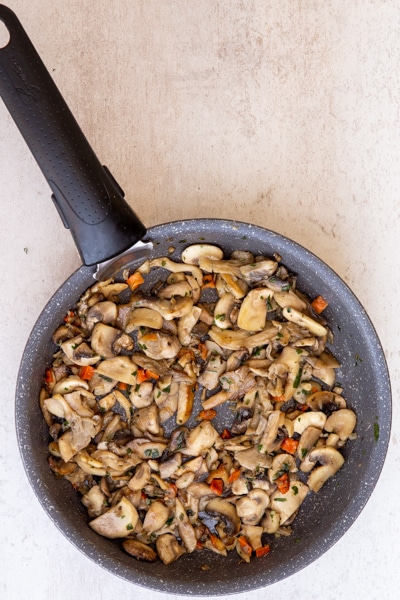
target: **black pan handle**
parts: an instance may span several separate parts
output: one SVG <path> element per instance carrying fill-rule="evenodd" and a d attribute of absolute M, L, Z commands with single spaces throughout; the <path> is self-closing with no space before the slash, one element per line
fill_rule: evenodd
<path fill-rule="evenodd" d="M 0 4 L 0 19 L 8 30 L 10 37 L 8 44 L 0 50 L 0 95 L 50 185 L 53 200 L 66 227 L 69 228 L 84 264 L 91 265 L 112 258 L 130 247 L 144 236 L 146 229 L 124 198 L 124 193 L 107 168 L 100 163 L 15 14 L 7 7 Z"/>

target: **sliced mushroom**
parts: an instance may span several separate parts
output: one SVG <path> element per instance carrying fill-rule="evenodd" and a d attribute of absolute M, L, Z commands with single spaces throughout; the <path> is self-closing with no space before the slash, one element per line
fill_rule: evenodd
<path fill-rule="evenodd" d="M 307 483 L 310 489 L 315 492 L 318 492 L 327 480 L 331 477 L 341 468 L 344 463 L 344 457 L 338 450 L 329 446 L 313 449 L 307 456 L 306 461 L 310 463 L 319 463 L 320 466 L 315 467 L 309 476 Z"/>
<path fill-rule="evenodd" d="M 99 356 L 103 358 L 111 358 L 116 356 L 123 350 L 132 350 L 134 346 L 133 339 L 128 335 L 115 328 L 103 323 L 97 323 L 93 329 L 91 339 L 91 345 L 94 352 Z"/>
<path fill-rule="evenodd" d="M 235 460 L 244 468 L 254 472 L 261 468 L 268 468 L 271 466 L 272 458 L 260 452 L 255 448 L 251 448 L 242 450 L 235 452 Z"/>
<path fill-rule="evenodd" d="M 340 409 L 330 415 L 327 419 L 324 427 L 327 432 L 334 433 L 338 435 L 340 440 L 343 441 L 347 440 L 349 436 L 353 433 L 354 429 L 355 429 L 357 420 L 353 410 L 343 408 L 345 409 Z"/>
<path fill-rule="evenodd" d="M 295 472 L 297 471 L 296 461 L 295 461 L 294 457 L 285 453 L 274 456 L 271 467 L 268 471 L 268 477 L 271 483 L 275 483 L 276 479 L 284 473 Z"/>
<path fill-rule="evenodd" d="M 138 344 L 142 351 L 149 357 L 153 359 L 168 359 L 175 358 L 181 348 L 181 344 L 179 340 L 176 336 L 160 331 L 153 331 L 138 335 Z"/>
<path fill-rule="evenodd" d="M 176 497 L 175 506 L 175 517 L 178 525 L 178 529 L 179 535 L 188 553 L 192 553 L 196 549 L 197 545 L 197 540 L 196 536 L 195 531 L 192 525 L 189 521 L 187 514 L 180 500 Z"/>
<path fill-rule="evenodd" d="M 274 510 L 267 508 L 265 512 L 265 515 L 261 522 L 264 531 L 268 534 L 273 534 L 277 532 L 280 526 L 280 513 Z"/>
<path fill-rule="evenodd" d="M 232 311 L 235 306 L 237 301 L 235 297 L 229 292 L 222 294 L 215 307 L 214 312 L 214 324 L 221 329 L 226 329 L 231 328 L 233 324 L 231 319 L 231 315 Z"/>
<path fill-rule="evenodd" d="M 177 263 L 171 260 L 167 257 L 158 257 L 150 261 L 150 267 L 162 267 L 168 270 L 173 273 L 181 273 L 179 272 L 191 273 L 200 286 L 203 282 L 203 275 L 201 270 L 198 266 L 190 264 L 184 263 Z"/>
<path fill-rule="evenodd" d="M 330 414 L 332 412 L 337 410 L 346 408 L 346 402 L 344 398 L 340 395 L 333 392 L 327 391 L 318 391 L 308 397 L 306 401 L 307 405 L 314 411 L 322 411 L 326 414 Z"/>
<path fill-rule="evenodd" d="M 114 302 L 108 301 L 101 301 L 103 302 L 98 302 L 88 309 L 86 316 L 85 323 L 87 329 L 91 331 L 96 323 L 101 322 L 105 324 L 114 325 L 117 319 L 118 314 L 118 310 L 117 306 Z"/>
<path fill-rule="evenodd" d="M 87 508 L 89 517 L 92 518 L 99 516 L 104 510 L 105 503 L 106 497 L 102 491 L 99 485 L 94 485 L 82 496 L 81 500 L 83 505 Z"/>
<path fill-rule="evenodd" d="M 242 329 L 252 332 L 262 331 L 265 327 L 268 307 L 267 304 L 268 298 L 272 296 L 272 291 L 270 292 L 264 288 L 254 288 L 245 297 L 241 305 L 238 316 L 237 325 Z"/>
<path fill-rule="evenodd" d="M 194 244 L 185 248 L 181 256 L 183 262 L 187 264 L 197 265 L 198 267 L 200 257 L 208 257 L 213 259 L 222 260 L 223 258 L 223 251 L 218 247 L 213 245 L 207 244 Z"/>
<path fill-rule="evenodd" d="M 193 456 L 198 456 L 213 446 L 218 437 L 218 433 L 209 421 L 203 421 L 190 431 L 186 439 L 186 447 L 181 450 L 182 454 Z"/>
<path fill-rule="evenodd" d="M 52 395 L 59 394 L 63 395 L 76 389 L 77 388 L 82 388 L 87 390 L 89 389 L 89 385 L 87 381 L 82 380 L 79 376 L 75 375 L 70 376 L 62 379 L 56 382 L 52 390 Z"/>
<path fill-rule="evenodd" d="M 150 308 L 142 307 L 144 308 L 137 308 L 129 312 L 126 320 L 125 329 L 126 333 L 130 333 L 142 327 L 146 327 L 158 330 L 162 328 L 163 324 L 163 319 L 162 315 L 158 312 Z"/>
<path fill-rule="evenodd" d="M 134 364 L 129 356 L 119 356 L 112 358 L 106 359 L 100 362 L 96 368 L 96 372 L 111 379 L 116 380 L 131 385 L 136 385 L 136 377 L 137 367 L 135 363 Z"/>
<path fill-rule="evenodd" d="M 282 308 L 289 308 L 295 309 L 300 312 L 306 309 L 307 307 L 306 303 L 292 290 L 286 291 L 279 291 L 281 292 L 276 291 L 274 295 L 274 299 L 278 305 Z"/>
<path fill-rule="evenodd" d="M 309 411 L 299 414 L 294 420 L 294 432 L 301 435 L 307 428 L 311 426 L 317 428 L 321 430 L 324 428 L 327 416 L 323 412 L 319 411 Z"/>
<path fill-rule="evenodd" d="M 282 314 L 287 320 L 307 329 L 314 335 L 321 337 L 327 335 L 328 331 L 325 327 L 310 317 L 291 307 L 286 307 L 282 309 Z"/>
<path fill-rule="evenodd" d="M 278 334 L 278 328 L 271 323 L 267 323 L 265 329 L 258 333 L 252 335 L 248 332 L 240 329 L 236 330 L 231 329 L 223 330 L 217 327 L 211 327 L 209 334 L 210 338 L 214 341 L 221 347 L 230 350 L 239 350 L 243 348 L 251 349 L 259 347 L 269 343 Z"/>
<path fill-rule="evenodd" d="M 80 366 L 89 366 L 93 365 L 99 361 L 100 356 L 95 353 L 84 340 L 82 336 L 80 335 L 62 342 L 61 347 L 66 356 L 74 363 Z"/>
<path fill-rule="evenodd" d="M 179 297 L 170 301 L 165 299 L 145 296 L 139 293 L 135 293 L 131 299 L 132 308 L 148 308 L 160 313 L 163 318 L 167 321 L 171 321 L 176 318 L 179 318 L 190 312 L 193 306 L 193 301 L 191 297 Z"/>
<path fill-rule="evenodd" d="M 213 498 L 206 503 L 205 512 L 223 521 L 227 535 L 236 535 L 240 531 L 241 523 L 235 506 L 231 503 L 221 498 Z"/>
<path fill-rule="evenodd" d="M 161 298 L 169 299 L 173 298 L 177 296 L 186 297 L 192 297 L 192 292 L 193 292 L 192 288 L 187 280 L 183 276 L 182 280 L 171 283 L 165 287 L 158 291 L 157 295 Z"/>
<path fill-rule="evenodd" d="M 128 487 L 133 491 L 143 490 L 144 486 L 148 483 L 150 479 L 151 471 L 149 466 L 147 462 L 141 462 L 135 469 L 134 475 L 131 478 L 128 483 Z"/>
<path fill-rule="evenodd" d="M 315 445 L 320 438 L 322 433 L 322 429 L 318 427 L 312 426 L 307 426 L 304 430 L 300 437 L 296 452 L 297 456 L 300 460 L 304 460 L 305 458 Z"/>
<path fill-rule="evenodd" d="M 165 533 L 156 538 L 156 547 L 158 555 L 161 560 L 165 565 L 169 565 L 176 560 L 185 553 L 185 549 L 179 544 L 175 536 L 170 533 Z"/>
<path fill-rule="evenodd" d="M 176 423 L 179 425 L 183 425 L 187 422 L 190 417 L 192 413 L 193 406 L 194 400 L 194 387 L 190 384 L 185 383 L 181 382 L 178 389 L 178 398 L 176 418 Z"/>
<path fill-rule="evenodd" d="M 223 359 L 219 354 L 211 354 L 207 362 L 205 367 L 202 372 L 198 378 L 198 383 L 204 387 L 208 390 L 212 390 L 216 388 L 219 384 L 219 379 L 221 375 L 225 372 L 226 368 L 226 363 Z"/>
<path fill-rule="evenodd" d="M 289 490 L 284 494 L 278 491 L 274 492 L 271 497 L 270 508 L 280 515 L 280 526 L 284 525 L 292 516 L 297 511 L 309 492 L 309 486 L 298 480 L 291 480 Z"/>
<path fill-rule="evenodd" d="M 146 513 L 145 518 L 143 522 L 143 530 L 147 533 L 151 534 L 161 529 L 166 523 L 169 517 L 169 509 L 160 501 L 154 500 L 150 505 Z"/>
<path fill-rule="evenodd" d="M 258 525 L 262 518 L 269 503 L 269 496 L 264 490 L 258 489 L 253 489 L 248 494 L 248 495 L 239 499 L 236 504 L 236 510 L 241 522 L 245 525 Z"/>
<path fill-rule="evenodd" d="M 192 331 L 198 320 L 201 314 L 202 310 L 201 308 L 194 306 L 190 312 L 178 320 L 178 336 L 180 343 L 184 346 L 189 346 L 192 340 Z"/>
<path fill-rule="evenodd" d="M 138 514 L 136 509 L 127 498 L 123 497 L 118 503 L 100 516 L 89 522 L 90 527 L 97 533 L 103 536 L 111 539 L 127 537 L 135 527 L 138 520 Z"/>
<path fill-rule="evenodd" d="M 125 551 L 132 556 L 139 560 L 142 560 L 148 562 L 155 562 L 157 559 L 157 553 L 148 545 L 144 543 L 134 539 L 127 539 L 123 541 L 122 545 Z"/>
<path fill-rule="evenodd" d="M 251 264 L 245 265 L 240 267 L 240 272 L 242 277 L 253 284 L 258 282 L 272 275 L 276 271 L 278 264 L 277 262 L 269 259 L 265 259 Z"/>

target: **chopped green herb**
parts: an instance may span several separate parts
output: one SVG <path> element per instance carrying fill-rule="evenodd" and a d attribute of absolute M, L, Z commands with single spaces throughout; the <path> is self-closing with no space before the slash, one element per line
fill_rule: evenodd
<path fill-rule="evenodd" d="M 218 320 L 225 321 L 226 315 L 224 314 L 217 314 L 219 315 L 215 315 L 215 319 Z"/>
<path fill-rule="evenodd" d="M 298 487 L 295 485 L 292 486 L 293 494 L 296 495 L 297 495 L 299 490 L 298 491 Z"/>
<path fill-rule="evenodd" d="M 293 387 L 296 388 L 299 386 L 301 380 L 302 372 L 302 368 L 300 368 L 293 383 Z"/>
<path fill-rule="evenodd" d="M 153 459 L 158 458 L 159 458 L 160 454 L 158 449 L 156 448 L 151 448 L 144 451 L 145 456 Z"/>
<path fill-rule="evenodd" d="M 374 423 L 374 441 L 377 442 L 378 442 L 380 433 L 379 424 L 376 420 Z"/>
<path fill-rule="evenodd" d="M 277 502 L 285 502 L 288 500 L 285 498 L 275 498 L 274 500 Z"/>
<path fill-rule="evenodd" d="M 168 518 L 166 521 L 165 525 L 167 526 L 171 525 L 174 519 L 173 515 L 172 517 Z"/>
<path fill-rule="evenodd" d="M 162 391 L 164 391 L 166 393 L 170 393 L 171 389 L 171 385 L 166 386 L 165 389 L 164 387 Z"/>
<path fill-rule="evenodd" d="M 133 530 L 133 526 L 132 523 L 129 523 L 126 527 L 127 530 Z"/>
<path fill-rule="evenodd" d="M 303 459 L 304 459 L 308 452 L 308 449 L 306 448 L 302 448 L 301 451 L 301 455 Z"/>

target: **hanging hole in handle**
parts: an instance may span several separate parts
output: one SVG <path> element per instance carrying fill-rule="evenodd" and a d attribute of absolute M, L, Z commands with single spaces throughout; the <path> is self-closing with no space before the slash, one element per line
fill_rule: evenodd
<path fill-rule="evenodd" d="M 8 29 L 5 24 L 1 21 L 0 22 L 0 49 L 5 48 L 8 44 L 10 40 L 10 34 Z"/>

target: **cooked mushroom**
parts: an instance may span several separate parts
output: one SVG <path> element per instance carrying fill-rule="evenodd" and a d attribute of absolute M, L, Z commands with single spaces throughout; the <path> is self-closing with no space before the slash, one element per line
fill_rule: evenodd
<path fill-rule="evenodd" d="M 307 482 L 310 489 L 315 492 L 318 492 L 325 482 L 337 472 L 344 463 L 344 457 L 338 450 L 330 446 L 316 448 L 309 452 L 304 462 L 299 466 L 302 471 L 309 471 L 309 465 L 313 468 L 315 464 L 319 463 L 319 465 L 312 470 Z"/>
<path fill-rule="evenodd" d="M 318 427 L 312 426 L 307 426 L 303 431 L 299 440 L 296 452 L 297 457 L 301 460 L 304 460 L 307 455 L 311 450 L 320 438 L 322 433 L 322 429 Z"/>
<path fill-rule="evenodd" d="M 117 306 L 114 302 L 108 301 L 102 301 L 98 302 L 88 309 L 86 316 L 85 323 L 87 329 L 91 331 L 96 323 L 101 322 L 105 324 L 114 325 L 117 319 L 118 314 L 118 310 Z"/>
<path fill-rule="evenodd" d="M 99 361 L 100 357 L 90 348 L 81 335 L 80 335 L 62 342 L 61 347 L 66 356 L 74 363 L 80 366 L 89 366 L 93 365 Z"/>
<path fill-rule="evenodd" d="M 326 414 L 330 414 L 332 412 L 337 410 L 346 408 L 346 402 L 342 396 L 333 392 L 327 391 L 318 391 L 308 397 L 306 401 L 307 405 L 314 411 L 322 411 Z"/>
<path fill-rule="evenodd" d="M 134 364 L 129 356 L 119 356 L 113 358 L 105 359 L 98 364 L 96 368 L 97 373 L 111 379 L 125 383 L 129 385 L 136 385 L 136 377 L 137 367 L 135 363 Z"/>
<path fill-rule="evenodd" d="M 155 501 L 150 504 L 146 514 L 145 518 L 143 522 L 143 529 L 145 532 L 150 534 L 159 530 L 165 525 L 169 517 L 169 509 L 160 501 Z"/>
<path fill-rule="evenodd" d="M 229 292 L 222 295 L 219 299 L 215 307 L 214 312 L 214 324 L 221 329 L 226 329 L 231 328 L 233 324 L 231 318 L 231 313 L 235 306 L 237 301 L 235 297 Z"/>
<path fill-rule="evenodd" d="M 212 447 L 218 437 L 218 433 L 209 421 L 203 421 L 190 431 L 186 439 L 186 446 L 181 450 L 182 454 L 193 456 L 198 456 L 208 449 Z"/>
<path fill-rule="evenodd" d="M 139 293 L 135 293 L 131 299 L 132 308 L 148 308 L 160 313 L 163 318 L 167 321 L 172 321 L 173 319 L 181 317 L 190 312 L 193 306 L 193 300 L 189 297 L 179 297 L 170 301 L 165 299 L 145 296 Z"/>
<path fill-rule="evenodd" d="M 293 322 L 307 329 L 313 334 L 317 336 L 323 336 L 327 335 L 328 331 L 325 327 L 310 317 L 291 307 L 285 307 L 282 311 L 283 316 L 289 321 Z"/>
<path fill-rule="evenodd" d="M 277 262 L 272 260 L 267 259 L 252 264 L 241 266 L 240 269 L 241 276 L 247 281 L 252 283 L 257 283 L 266 278 L 270 276 L 276 271 L 278 264 Z"/>
<path fill-rule="evenodd" d="M 178 321 L 178 337 L 181 344 L 185 346 L 189 346 L 192 340 L 192 331 L 198 320 L 201 314 L 202 310 L 201 308 L 194 306 L 190 312 L 182 317 Z"/>
<path fill-rule="evenodd" d="M 223 251 L 218 247 L 213 245 L 207 244 L 194 244 L 185 248 L 181 256 L 183 262 L 187 264 L 198 265 L 200 257 L 207 257 L 219 260 L 223 259 Z"/>
<path fill-rule="evenodd" d="M 311 426 L 317 428 L 321 430 L 324 428 L 327 416 L 323 412 L 319 411 L 310 411 L 299 414 L 294 421 L 294 432 L 301 435 L 307 428 Z"/>
<path fill-rule="evenodd" d="M 221 498 L 213 498 L 206 503 L 205 510 L 208 514 L 222 520 L 225 526 L 225 530 L 228 535 L 236 535 L 240 531 L 241 523 L 236 509 L 234 505 L 226 500 Z"/>
<path fill-rule="evenodd" d="M 177 523 L 179 535 L 188 553 L 192 553 L 196 549 L 197 545 L 197 540 L 194 528 L 189 521 L 187 514 L 180 500 L 176 497 L 175 506 L 175 516 Z"/>
<path fill-rule="evenodd" d="M 279 514 L 280 518 L 280 526 L 285 524 L 293 515 L 298 509 L 306 497 L 309 491 L 309 487 L 299 480 L 291 480 L 289 489 L 284 495 L 279 491 L 274 492 L 271 497 L 270 508 Z"/>
<path fill-rule="evenodd" d="M 142 307 L 144 308 L 137 308 L 129 312 L 126 320 L 125 329 L 126 333 L 131 333 L 141 327 L 146 327 L 158 330 L 162 328 L 163 324 L 163 319 L 162 315 L 158 312 L 150 308 Z"/>
<path fill-rule="evenodd" d="M 70 376 L 62 379 L 56 382 L 52 390 L 52 395 L 59 394 L 63 395 L 77 388 L 82 388 L 87 390 L 89 389 L 89 385 L 87 381 L 82 380 L 79 376 L 75 375 Z"/>
<path fill-rule="evenodd" d="M 132 476 L 127 485 L 133 491 L 143 490 L 144 486 L 150 481 L 151 470 L 147 462 L 141 462 L 135 469 L 134 475 Z"/>
<path fill-rule="evenodd" d="M 142 351 L 149 357 L 153 359 L 166 359 L 175 358 L 181 348 L 181 344 L 179 340 L 176 336 L 160 331 L 153 331 L 140 334 L 138 336 L 138 344 Z"/>
<path fill-rule="evenodd" d="M 168 270 L 173 273 L 181 273 L 179 272 L 191 273 L 200 286 L 203 282 L 203 275 L 201 270 L 198 266 L 190 264 L 184 263 L 177 263 L 171 260 L 167 257 L 161 257 L 150 260 L 150 268 L 157 267 L 162 267 Z"/>
<path fill-rule="evenodd" d="M 156 538 L 156 547 L 158 555 L 161 560 L 165 565 L 169 565 L 176 560 L 185 553 L 184 549 L 178 542 L 176 538 L 173 534 L 169 533 L 165 533 Z"/>
<path fill-rule="evenodd" d="M 106 498 L 99 485 L 94 485 L 81 498 L 82 504 L 87 508 L 89 517 L 93 518 L 101 515 L 104 509 Z"/>
<path fill-rule="evenodd" d="M 127 498 L 122 497 L 120 501 L 110 509 L 93 520 L 89 522 L 90 527 L 97 533 L 110 539 L 127 537 L 135 527 L 139 517 L 136 509 Z"/>
<path fill-rule="evenodd" d="M 265 327 L 268 307 L 267 305 L 268 299 L 274 294 L 263 288 L 254 288 L 247 294 L 242 303 L 239 311 L 237 323 L 240 328 L 252 332 L 262 331 Z"/>
<path fill-rule="evenodd" d="M 157 559 L 157 553 L 148 545 L 144 543 L 134 539 L 127 539 L 123 541 L 122 545 L 125 551 L 132 556 L 139 560 L 142 560 L 148 562 L 155 562 Z"/>
<path fill-rule="evenodd" d="M 353 433 L 356 425 L 356 416 L 353 410 L 347 409 L 339 409 L 328 417 L 325 424 L 325 431 L 332 432 L 338 435 L 340 440 L 343 441 L 347 440 L 349 436 Z"/>
<path fill-rule="evenodd" d="M 264 490 L 258 489 L 254 489 L 249 492 L 247 496 L 239 499 L 236 504 L 236 511 L 242 523 L 246 525 L 256 525 L 260 522 L 269 503 L 269 496 Z"/>

